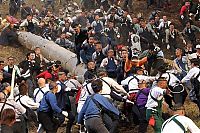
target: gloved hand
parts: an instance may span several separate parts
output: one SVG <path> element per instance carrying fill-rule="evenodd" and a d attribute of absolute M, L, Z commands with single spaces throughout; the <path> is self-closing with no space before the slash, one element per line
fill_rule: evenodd
<path fill-rule="evenodd" d="M 62 111 L 62 114 L 66 117 L 68 117 L 68 112 L 66 111 Z"/>
<path fill-rule="evenodd" d="M 170 45 L 168 43 L 167 45 L 167 49 L 170 49 Z"/>
<path fill-rule="evenodd" d="M 181 19 L 184 19 L 184 15 L 181 15 Z"/>
<path fill-rule="evenodd" d="M 183 41 L 183 42 L 186 46 L 186 41 L 184 40 Z"/>
<path fill-rule="evenodd" d="M 70 87 L 66 87 L 65 90 L 66 91 L 71 91 L 71 88 Z"/>
<path fill-rule="evenodd" d="M 127 99 L 126 102 L 127 103 L 133 104 L 135 103 Z"/>

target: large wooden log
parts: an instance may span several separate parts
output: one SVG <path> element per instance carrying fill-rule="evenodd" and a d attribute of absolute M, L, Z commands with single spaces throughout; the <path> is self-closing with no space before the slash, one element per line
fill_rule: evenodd
<path fill-rule="evenodd" d="M 76 75 L 77 75 L 79 80 L 83 81 L 83 76 L 86 70 L 84 65 L 80 65 L 76 66 L 77 58 L 76 59 L 76 54 L 70 51 L 65 49 L 66 48 L 61 47 L 52 41 L 50 41 L 39 36 L 33 34 L 29 32 L 19 32 L 18 35 L 18 39 L 21 44 L 25 47 L 31 50 L 32 50 L 37 47 L 41 47 L 41 51 L 44 57 L 51 60 L 60 60 L 62 63 L 62 67 L 63 67 L 71 72 Z"/>

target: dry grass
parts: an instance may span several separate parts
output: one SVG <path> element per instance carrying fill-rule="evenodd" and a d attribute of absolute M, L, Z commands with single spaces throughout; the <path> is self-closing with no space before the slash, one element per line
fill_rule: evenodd
<path fill-rule="evenodd" d="M 25 59 L 26 53 L 28 53 L 28 49 L 26 49 L 23 47 L 18 48 L 14 48 L 9 46 L 0 46 L 0 60 L 2 60 L 6 61 L 6 59 L 10 56 L 12 56 L 16 58 L 16 63 L 18 63 Z"/>

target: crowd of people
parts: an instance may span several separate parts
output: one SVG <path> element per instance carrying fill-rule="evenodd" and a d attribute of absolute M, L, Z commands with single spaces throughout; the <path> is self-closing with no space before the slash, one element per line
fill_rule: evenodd
<path fill-rule="evenodd" d="M 10 56 L 5 60 L 0 60 L 0 128 L 2 133 L 25 133 L 30 132 L 31 125 L 37 126 L 37 132 L 57 133 L 59 126 L 64 126 L 66 133 L 75 132 L 73 127 L 79 128 L 79 132 L 100 133 L 115 133 L 120 132 L 120 125 L 131 125 L 138 126 L 138 133 L 146 133 L 148 125 L 152 126 L 155 133 L 179 132 L 183 132 L 189 131 L 193 133 L 200 133 L 200 130 L 190 118 L 185 116 L 185 104 L 186 97 L 190 97 L 190 102 L 194 102 L 197 106 L 194 110 L 200 111 L 200 47 L 199 36 L 200 28 L 194 24 L 200 21 L 200 2 L 185 1 L 181 4 L 179 16 L 180 24 L 178 25 L 171 20 L 165 15 L 161 16 L 160 12 L 164 11 L 166 7 L 170 7 L 170 1 L 157 0 L 156 2 L 151 0 L 147 0 L 147 9 L 156 4 L 157 8 L 150 15 L 146 20 L 141 14 L 137 15 L 133 15 L 132 10 L 132 0 L 125 0 L 122 6 L 119 1 L 109 1 L 105 0 L 97 1 L 85 0 L 81 1 L 81 9 L 77 3 L 68 0 L 57 13 L 54 0 L 46 0 L 39 11 L 34 3 L 30 8 L 24 1 L 18 0 L 10 0 L 9 7 L 9 12 L 1 22 L 1 26 L 0 45 L 8 45 L 16 47 L 20 46 L 17 38 L 19 30 L 30 32 L 50 41 L 53 41 L 60 46 L 75 53 L 77 58 L 76 65 L 85 64 L 85 72 L 83 81 L 78 81 L 76 78 L 82 75 L 76 75 L 63 68 L 61 60 L 51 61 L 47 60 L 42 53 L 40 47 L 36 47 L 33 51 L 28 52 L 24 60 L 17 65 L 15 56 Z M 17 14 L 20 12 L 21 17 L 17 20 Z"/>

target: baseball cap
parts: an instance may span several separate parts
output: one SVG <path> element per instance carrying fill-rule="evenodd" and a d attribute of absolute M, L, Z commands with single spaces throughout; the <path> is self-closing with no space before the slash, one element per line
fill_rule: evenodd
<path fill-rule="evenodd" d="M 69 72 L 67 75 L 67 78 L 69 78 L 73 76 L 73 74 Z"/>

